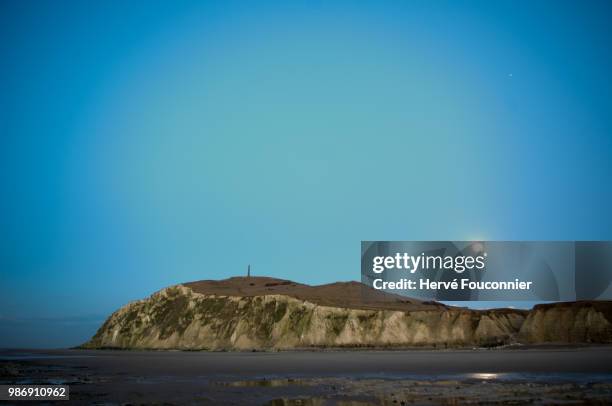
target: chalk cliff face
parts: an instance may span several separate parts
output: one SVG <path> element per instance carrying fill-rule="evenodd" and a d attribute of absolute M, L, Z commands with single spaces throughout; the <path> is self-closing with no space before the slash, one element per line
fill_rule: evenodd
<path fill-rule="evenodd" d="M 363 285 L 355 283 L 325 285 L 321 287 L 310 287 L 267 278 L 253 279 L 245 285 L 243 278 L 233 278 L 243 285 L 241 295 L 236 295 L 236 289 L 227 289 L 229 294 L 218 294 L 219 286 L 178 285 L 164 289 L 143 300 L 130 303 L 111 315 L 93 338 L 82 347 L 89 348 L 220 349 L 281 349 L 318 347 L 397 346 L 424 346 L 442 348 L 448 347 L 497 345 L 512 342 L 526 317 L 526 312 L 506 309 L 479 311 L 448 307 L 437 303 L 420 302 L 372 291 L 375 300 L 357 304 L 356 296 Z M 351 307 L 341 305 L 350 302 Z"/>
<path fill-rule="evenodd" d="M 479 311 L 450 307 L 434 302 L 422 302 L 376 291 L 357 283 L 339 283 L 314 287 L 270 278 L 233 278 L 225 281 L 205 281 L 173 286 L 162 290 L 145 299 L 128 304 L 110 316 L 92 339 L 82 347 L 91 348 L 248 350 L 334 347 L 403 347 L 422 346 L 439 348 L 473 346 L 493 346 L 518 342 L 531 343 L 556 342 L 612 342 L 612 329 L 609 321 L 612 307 L 609 302 L 580 302 L 538 306 L 530 312 L 510 309 Z"/>
<path fill-rule="evenodd" d="M 520 329 L 519 338 L 522 342 L 529 343 L 612 343 L 612 302 L 606 301 L 582 301 L 580 302 L 568 302 L 538 305 L 532 309 Z"/>

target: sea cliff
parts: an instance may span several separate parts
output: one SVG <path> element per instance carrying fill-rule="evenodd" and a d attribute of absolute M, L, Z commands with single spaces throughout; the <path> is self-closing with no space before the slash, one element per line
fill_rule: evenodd
<path fill-rule="evenodd" d="M 112 314 L 84 348 L 219 350 L 262 350 L 312 348 L 363 347 L 387 348 L 392 347 L 425 347 L 444 348 L 497 346 L 505 344 L 559 342 L 569 343 L 596 342 L 612 342 L 609 303 L 578 302 L 571 304 L 539 305 L 531 311 L 510 309 L 474 310 L 452 307 L 433 302 L 421 302 L 373 291 L 371 300 L 359 301 L 363 285 L 356 283 L 340 283 L 315 287 L 267 278 L 234 278 L 226 281 L 206 281 L 168 287 L 143 300 L 132 302 Z"/>

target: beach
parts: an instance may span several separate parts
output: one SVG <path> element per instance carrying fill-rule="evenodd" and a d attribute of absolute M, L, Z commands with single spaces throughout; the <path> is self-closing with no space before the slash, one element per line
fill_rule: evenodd
<path fill-rule="evenodd" d="M 445 350 L 349 351 L 223 352 L 73 350 L 5 350 L 0 352 L 1 384 L 39 384 L 50 383 L 70 385 L 70 404 L 214 404 L 257 405 L 359 405 L 467 403 L 500 404 L 533 403 L 602 404 L 612 401 L 612 346 L 561 347 L 522 347 L 502 349 Z"/>

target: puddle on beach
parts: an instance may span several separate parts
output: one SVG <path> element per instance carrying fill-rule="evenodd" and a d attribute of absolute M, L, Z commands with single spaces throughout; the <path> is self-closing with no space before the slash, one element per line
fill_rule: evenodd
<path fill-rule="evenodd" d="M 420 374 L 367 374 L 349 375 L 342 377 L 332 376 L 326 377 L 332 380 L 339 378 L 344 378 L 356 381 L 380 380 L 385 381 L 406 381 L 411 382 L 415 385 L 431 384 L 442 385 L 449 385 L 465 383 L 489 382 L 508 383 L 525 383 L 529 382 L 538 383 L 575 383 L 579 384 L 590 383 L 612 383 L 612 374 L 572 373 L 539 374 L 525 373 L 505 373 L 479 372 L 474 373 L 428 375 Z M 214 385 L 230 387 L 279 387 L 293 385 L 312 386 L 314 377 L 298 376 L 284 378 L 274 376 L 245 380 L 226 380 L 213 382 Z"/>
<path fill-rule="evenodd" d="M 412 404 L 435 405 L 457 405 L 482 402 L 509 405 L 528 403 L 540 405 L 566 403 L 578 404 L 607 403 L 612 397 L 612 380 L 609 375 L 598 376 L 574 374 L 547 376 L 532 381 L 533 376 L 521 374 L 484 373 L 478 373 L 393 380 L 380 378 L 358 379 L 332 377 L 322 378 L 278 379 L 262 379 L 219 382 L 218 385 L 234 388 L 242 388 L 244 394 L 250 394 L 263 388 L 270 388 L 268 392 L 257 392 L 277 396 L 263 404 L 267 406 L 362 406 L 366 405 L 399 406 Z"/>
<path fill-rule="evenodd" d="M 281 398 L 272 400 L 264 405 L 266 406 L 362 406 L 383 405 L 383 403 L 369 401 L 351 400 L 336 400 L 314 397 L 316 398 L 303 398 L 289 399 Z"/>
<path fill-rule="evenodd" d="M 246 388 L 251 387 L 281 387 L 291 385 L 307 385 L 303 380 L 297 379 L 288 378 L 286 379 L 264 379 L 250 380 L 234 381 L 218 382 L 215 384 L 221 386 L 234 387 L 242 387 Z"/>

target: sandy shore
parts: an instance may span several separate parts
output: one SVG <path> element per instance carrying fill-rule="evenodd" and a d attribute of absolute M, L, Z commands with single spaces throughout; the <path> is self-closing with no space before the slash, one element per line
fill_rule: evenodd
<path fill-rule="evenodd" d="M 354 351 L 240 353 L 60 350 L 44 351 L 18 350 L 0 351 L 0 383 L 65 383 L 71 386 L 71 404 L 148 404 L 152 403 L 179 404 L 326 405 L 467 404 L 514 404 L 518 403 L 547 404 L 604 404 L 612 401 L 612 347 L 439 351 Z"/>

